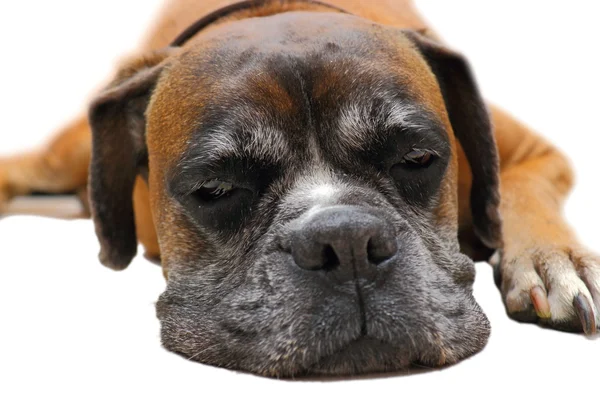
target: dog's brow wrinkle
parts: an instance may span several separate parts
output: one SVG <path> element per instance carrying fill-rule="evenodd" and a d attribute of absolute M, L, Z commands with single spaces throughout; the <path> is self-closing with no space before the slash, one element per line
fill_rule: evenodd
<path fill-rule="evenodd" d="M 425 128 L 422 124 L 416 122 L 414 117 L 418 115 L 419 109 L 412 105 L 399 102 L 384 104 L 384 105 L 378 109 L 374 110 L 372 105 L 353 103 L 346 105 L 341 109 L 337 124 L 341 140 L 345 145 L 354 149 L 360 149 L 372 139 L 373 135 L 381 129 L 387 129 L 395 127 L 403 127 L 417 130 Z"/>
<path fill-rule="evenodd" d="M 215 129 L 205 135 L 204 147 L 208 150 L 207 155 L 211 157 L 216 156 L 216 158 L 223 156 L 239 156 L 240 154 L 239 147 L 229 130 L 221 129 Z"/>
<path fill-rule="evenodd" d="M 200 163 L 207 163 L 232 157 L 243 158 L 248 157 L 263 160 L 269 162 L 279 162 L 285 159 L 289 153 L 289 146 L 284 134 L 274 127 L 266 126 L 250 126 L 245 123 L 240 126 L 226 126 L 215 128 L 203 133 L 201 140 L 193 145 L 191 153 L 196 155 L 187 158 L 182 162 L 180 167 L 182 171 L 196 166 Z"/>
<path fill-rule="evenodd" d="M 279 161 L 288 154 L 288 144 L 283 134 L 277 129 L 268 126 L 264 126 L 254 130 L 250 133 L 251 139 L 243 148 L 244 153 L 263 159 L 269 159 L 275 161 Z"/>

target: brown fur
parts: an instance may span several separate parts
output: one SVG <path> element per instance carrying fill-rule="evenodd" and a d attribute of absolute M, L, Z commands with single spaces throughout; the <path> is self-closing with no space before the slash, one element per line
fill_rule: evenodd
<path fill-rule="evenodd" d="M 570 166 L 559 151 L 501 110 L 492 106 L 491 111 L 500 158 L 501 174 L 501 211 L 504 221 L 504 258 L 512 259 L 531 249 L 557 248 L 566 249 L 578 247 L 571 231 L 561 215 L 562 204 L 573 182 Z M 0 160 L 0 208 L 13 196 L 34 191 L 69 192 L 85 189 L 90 155 L 90 128 L 83 114 L 58 134 L 55 140 L 40 152 Z M 479 259 L 490 255 L 473 234 L 471 214 L 469 210 L 469 194 L 471 186 L 470 170 L 461 147 L 457 142 L 454 150 L 458 155 L 457 165 L 451 167 L 445 186 L 443 203 L 438 211 L 439 220 L 455 221 L 457 211 L 462 250 Z M 142 54 L 165 47 L 175 36 L 200 17 L 234 1 L 220 0 L 168 0 L 138 53 Z M 158 243 L 158 237 L 179 241 L 167 231 L 160 232 L 161 226 L 167 226 L 171 221 L 161 224 L 156 221 L 168 220 L 169 216 L 162 214 L 160 191 L 154 191 L 155 196 L 150 196 L 147 185 L 138 177 L 134 193 L 137 236 L 151 258 L 160 258 L 160 250 L 169 249 L 164 243 Z M 426 32 L 431 38 L 435 36 L 417 13 L 409 0 L 386 0 L 366 2 L 359 0 L 331 0 L 328 2 L 352 13 L 379 23 Z M 153 171 L 160 171 L 183 151 L 184 134 L 187 122 L 186 111 L 192 108 L 174 101 L 169 103 L 152 104 L 154 115 L 172 116 L 171 108 L 177 107 L 177 118 L 164 118 L 153 122 L 155 129 L 168 130 L 174 134 L 168 136 L 148 134 L 148 148 L 161 148 L 160 153 L 150 152 L 150 162 Z M 225 25 L 230 20 L 297 10 L 323 10 L 320 6 L 290 3 L 282 6 L 278 3 L 252 12 L 244 11 L 218 22 Z M 430 76 L 412 77 L 416 91 L 437 115 L 445 115 L 443 101 L 429 89 L 433 82 Z M 275 99 L 279 108 L 284 109 L 291 106 L 275 84 L 264 81 L 264 101 Z M 149 186 L 159 185 L 160 174 L 151 172 Z M 194 107 L 198 107 L 205 99 L 194 98 Z M 137 70 L 141 61 L 135 61 L 131 65 Z M 458 194 L 451 182 L 458 181 Z"/>
<path fill-rule="evenodd" d="M 535 240 L 542 235 L 553 241 L 561 239 L 566 241 L 572 236 L 565 223 L 553 223 L 550 229 L 542 222 L 544 218 L 537 217 L 538 224 L 531 224 L 531 235 L 520 228 L 511 229 L 513 219 L 522 221 L 524 215 L 539 215 L 541 211 L 555 222 L 560 216 L 559 206 L 572 184 L 572 175 L 568 164 L 559 152 L 525 127 L 497 108 L 492 108 L 492 114 L 501 160 L 503 192 L 503 214 L 505 221 L 505 235 L 509 249 L 512 243 L 526 244 L 528 240 Z M 1 161 L 0 192 L 7 198 L 32 191 L 69 192 L 85 187 L 87 180 L 87 165 L 89 161 L 90 139 L 90 130 L 85 117 L 81 116 L 59 133 L 56 138 L 43 152 L 16 157 Z M 201 2 L 186 0 L 171 0 L 166 3 L 159 19 L 141 48 L 142 54 L 149 49 L 156 50 L 168 44 L 175 36 L 201 16 L 233 1 L 211 0 Z M 402 28 L 420 30 L 429 29 L 415 10 L 410 1 L 382 1 L 366 3 L 358 0 L 338 0 L 328 2 L 348 11 L 380 23 L 392 25 Z M 135 200 L 137 230 L 139 239 L 150 256 L 157 257 L 159 248 L 150 211 L 147 188 L 139 178 L 136 183 Z M 460 224 L 464 236 L 472 241 L 468 195 L 470 188 L 469 166 L 462 155 L 459 159 L 459 186 Z M 257 12 L 246 11 L 236 14 L 235 18 L 268 15 L 283 11 L 305 10 L 311 8 L 318 10 L 323 8 L 302 4 L 289 4 L 283 7 L 275 3 Z M 530 188 L 532 201 L 526 201 L 527 193 L 512 194 L 511 190 L 527 184 L 527 179 L 532 180 L 533 175 L 538 186 L 547 188 Z M 280 107 L 286 107 L 285 97 L 271 95 L 278 89 L 265 83 L 265 98 L 278 98 Z M 465 242 L 463 247 L 472 253 L 480 244 Z M 438 115 L 442 115 L 443 104 L 438 102 L 433 107 Z M 170 154 L 178 154 L 181 149 L 176 147 Z M 132 68 L 138 68 L 141 61 L 136 61 Z M 422 88 L 429 83 L 417 83 Z M 426 94 L 434 91 L 421 90 Z M 441 216 L 449 211 L 440 211 Z M 521 198 L 516 205 L 516 197 Z M 540 191 L 544 195 L 540 200 Z"/>

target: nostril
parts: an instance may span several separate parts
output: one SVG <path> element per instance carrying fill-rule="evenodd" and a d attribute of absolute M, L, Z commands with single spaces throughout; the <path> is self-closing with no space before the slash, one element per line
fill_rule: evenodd
<path fill-rule="evenodd" d="M 369 239 L 367 246 L 367 252 L 369 261 L 375 264 L 380 264 L 385 261 L 393 257 L 396 253 L 398 249 L 396 241 L 393 237 L 387 238 L 376 238 L 378 237 Z"/>
<path fill-rule="evenodd" d="M 331 245 L 325 245 L 322 254 L 324 262 L 322 268 L 323 270 L 328 271 L 335 269 L 340 263 L 337 255 L 335 251 Z"/>

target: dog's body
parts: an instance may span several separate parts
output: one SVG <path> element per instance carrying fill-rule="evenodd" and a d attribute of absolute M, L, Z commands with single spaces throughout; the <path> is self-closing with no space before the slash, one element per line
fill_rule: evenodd
<path fill-rule="evenodd" d="M 102 261 L 117 270 L 128 265 L 138 240 L 151 258 L 161 259 L 169 284 L 158 305 L 165 346 L 199 361 L 271 375 L 290 375 L 309 372 L 355 373 L 403 368 L 410 362 L 440 365 L 455 362 L 481 349 L 489 333 L 486 320 L 469 293 L 473 268 L 457 249 L 476 259 L 486 259 L 498 248 L 497 277 L 509 315 L 523 321 L 538 321 L 553 327 L 594 333 L 600 322 L 600 259 L 582 249 L 560 214 L 563 201 L 573 182 L 569 164 L 555 148 L 495 107 L 490 109 L 497 150 L 489 133 L 489 122 L 462 58 L 444 48 L 407 1 L 328 0 L 327 5 L 305 2 L 275 2 L 236 12 L 209 25 L 181 48 L 167 47 L 174 38 L 197 19 L 231 2 L 220 0 L 170 0 L 137 56 L 121 68 L 117 77 L 92 105 L 89 121 L 82 115 L 42 152 L 0 161 L 0 206 L 16 195 L 36 191 L 59 192 L 86 191 L 89 174 L 93 215 L 103 250 Z M 232 164 L 220 169 L 241 189 L 233 190 L 228 179 L 189 180 L 218 168 L 201 166 L 218 153 Z M 305 271 L 327 270 L 334 292 L 304 275 L 277 269 L 291 261 Z M 355 245 L 356 235 L 368 242 L 368 254 L 362 256 Z M 379 268 L 388 262 L 398 266 L 382 278 Z M 405 149 L 405 158 L 384 152 L 389 147 Z M 378 159 L 394 179 L 394 185 L 379 171 Z M 402 140 L 388 134 L 401 125 Z M 236 133 L 236 128 L 253 137 L 248 141 Z M 230 192 L 237 193 L 218 202 L 214 199 Z M 132 213 L 129 199 L 134 184 Z"/>

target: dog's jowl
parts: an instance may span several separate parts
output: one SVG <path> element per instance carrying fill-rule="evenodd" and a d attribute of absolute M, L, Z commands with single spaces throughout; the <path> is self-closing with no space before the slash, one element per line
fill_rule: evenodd
<path fill-rule="evenodd" d="M 90 206 L 101 248 L 101 262 L 114 269 L 126 268 L 140 242 L 149 256 L 159 259 L 168 283 L 156 306 L 165 348 L 204 363 L 271 376 L 294 376 L 310 374 L 352 374 L 402 370 L 415 365 L 440 366 L 455 363 L 483 349 L 490 333 L 488 321 L 473 297 L 474 261 L 493 257 L 497 280 L 510 317 L 594 335 L 600 322 L 600 259 L 580 247 L 560 215 L 560 205 L 572 182 L 571 170 L 558 151 L 505 114 L 484 104 L 465 58 L 443 46 L 405 0 L 389 10 L 386 2 L 332 1 L 254 1 L 225 6 L 225 1 L 194 2 L 175 0 L 138 55 L 122 65 L 113 80 L 93 101 L 89 114 L 65 130 L 40 158 L 20 157 L 0 162 L 0 200 L 4 206 L 12 196 L 38 191 L 65 192 L 89 188 Z"/>

